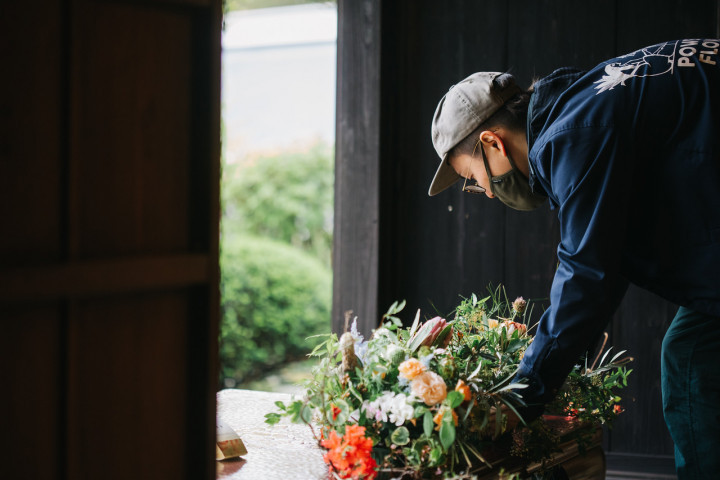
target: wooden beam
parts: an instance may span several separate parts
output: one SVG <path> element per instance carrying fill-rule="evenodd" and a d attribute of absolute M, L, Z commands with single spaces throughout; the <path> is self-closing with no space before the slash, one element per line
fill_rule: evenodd
<path fill-rule="evenodd" d="M 184 287 L 208 282 L 213 271 L 208 255 L 198 254 L 167 256 L 122 258 L 81 262 L 76 262 L 11 269 L 0 271 L 0 302 L 17 301 L 34 301 L 81 297 L 137 291 Z"/>
<path fill-rule="evenodd" d="M 334 276 L 332 325 L 335 332 L 342 332 L 344 328 L 344 312 L 351 309 L 358 318 L 358 328 L 367 336 L 378 320 L 377 302 L 380 175 L 380 0 L 338 0 L 337 95 L 336 160 L 333 271 Z"/>

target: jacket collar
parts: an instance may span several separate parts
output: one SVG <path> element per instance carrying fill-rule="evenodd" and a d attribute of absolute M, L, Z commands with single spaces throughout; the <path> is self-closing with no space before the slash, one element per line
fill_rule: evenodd
<path fill-rule="evenodd" d="M 573 83 L 586 72 L 574 68 L 566 67 L 556 70 L 550 75 L 534 83 L 533 90 L 528 108 L 527 123 L 527 134 L 528 152 L 530 152 L 537 138 L 545 127 L 551 112 L 557 100 L 567 89 Z M 533 162 L 528 159 L 530 177 L 529 182 L 532 191 L 539 194 L 549 195 L 538 179 L 533 166 Z M 551 208 L 554 208 L 554 204 L 551 200 Z"/>
<path fill-rule="evenodd" d="M 531 149 L 535 141 L 545 126 L 549 116 L 557 100 L 563 92 L 586 72 L 573 68 L 567 67 L 555 70 L 552 74 L 537 81 L 533 86 L 534 90 L 529 103 L 527 122 L 527 131 L 528 149 Z"/>

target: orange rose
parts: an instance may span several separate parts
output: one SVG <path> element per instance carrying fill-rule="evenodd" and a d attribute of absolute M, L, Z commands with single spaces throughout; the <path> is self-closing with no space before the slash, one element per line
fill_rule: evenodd
<path fill-rule="evenodd" d="M 469 401 L 472 397 L 470 388 L 463 380 L 459 380 L 455 388 L 455 390 L 463 394 L 464 398 L 464 401 Z"/>
<path fill-rule="evenodd" d="M 434 429 L 439 431 L 440 429 L 441 424 L 443 416 L 447 409 L 443 409 L 440 411 L 434 416 L 433 421 L 433 422 L 438 426 Z M 454 425 L 457 426 L 458 424 L 458 417 L 455 411 L 451 409 Z"/>
<path fill-rule="evenodd" d="M 413 378 L 411 385 L 411 390 L 413 394 L 423 400 L 426 405 L 431 406 L 441 402 L 447 397 L 447 387 L 442 377 L 433 372 L 424 372 Z"/>
<path fill-rule="evenodd" d="M 401 376 L 402 376 L 408 380 L 412 380 L 422 373 L 425 372 L 426 368 L 420 361 L 414 358 L 410 358 L 400 364 L 398 368 Z"/>

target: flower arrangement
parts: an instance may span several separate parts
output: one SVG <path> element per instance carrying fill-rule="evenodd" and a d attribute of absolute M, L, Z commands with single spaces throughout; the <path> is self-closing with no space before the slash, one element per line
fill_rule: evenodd
<path fill-rule="evenodd" d="M 523 354 L 533 339 L 526 321 L 531 317 L 527 302 L 521 297 L 509 303 L 501 286 L 481 300 L 474 294 L 457 307 L 452 322 L 438 316 L 421 324 L 419 310 L 411 327 L 404 327 L 398 316 L 405 303 L 393 303 L 368 341 L 357 332 L 355 325 L 340 337 L 330 333 L 310 355 L 320 359 L 302 397 L 289 403 L 277 402 L 278 411 L 266 415 L 266 423 L 275 424 L 283 416 L 308 424 L 325 452 L 331 478 L 374 479 L 381 472 L 396 472 L 415 478 L 472 478 L 473 469 L 483 465 L 491 466 L 484 452 L 505 436 L 509 413 L 517 414 L 523 403 L 518 391 L 525 386 L 512 381 Z M 616 390 L 626 385 L 629 370 L 624 366 L 629 359 L 619 360 L 621 352 L 608 360 L 607 352 L 597 367 L 576 366 L 551 408 L 556 412 L 592 424 L 610 423 L 621 411 Z M 540 461 L 552 454 L 558 443 L 541 418 L 512 433 L 513 454 L 529 461 Z"/>

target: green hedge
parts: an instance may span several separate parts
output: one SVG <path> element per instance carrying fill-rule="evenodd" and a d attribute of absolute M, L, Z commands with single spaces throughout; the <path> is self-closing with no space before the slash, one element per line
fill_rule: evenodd
<path fill-rule="evenodd" d="M 227 165 L 223 172 L 223 231 L 230 234 L 236 233 L 270 238 L 290 244 L 312 254 L 329 267 L 331 262 L 333 218 L 334 158 L 331 146 L 319 143 L 307 149 L 283 152 L 246 160 L 243 164 Z"/>
<path fill-rule="evenodd" d="M 220 343 L 221 380 L 226 387 L 255 378 L 272 367 L 303 356 L 309 352 L 316 343 L 309 336 L 330 331 L 331 287 L 331 272 L 321 262 L 297 248 L 271 240 L 241 236 L 223 238 L 221 257 L 221 291 L 223 312 Z"/>

